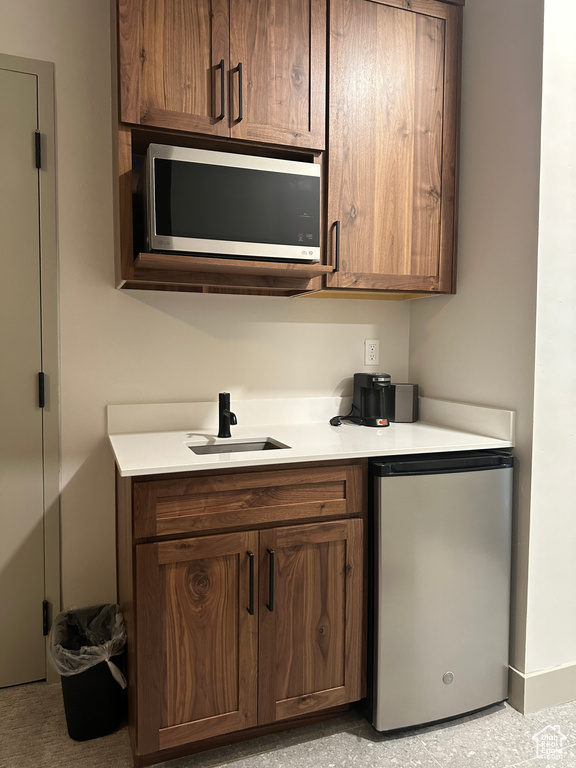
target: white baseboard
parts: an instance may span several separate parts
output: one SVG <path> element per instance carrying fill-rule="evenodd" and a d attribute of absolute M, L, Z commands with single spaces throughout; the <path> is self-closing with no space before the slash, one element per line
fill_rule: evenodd
<path fill-rule="evenodd" d="M 510 667 L 509 674 L 509 704 L 522 713 L 527 714 L 549 707 L 569 702 L 576 700 L 576 662 L 562 666 L 527 674 Z"/>

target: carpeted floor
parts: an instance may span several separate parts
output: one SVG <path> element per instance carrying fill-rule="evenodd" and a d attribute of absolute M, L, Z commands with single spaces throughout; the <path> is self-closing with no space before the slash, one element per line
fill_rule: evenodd
<path fill-rule="evenodd" d="M 482 712 L 437 725 L 389 735 L 378 734 L 362 717 L 355 713 L 319 724 L 244 742 L 162 764 L 162 768 L 509 768 L 576 768 L 576 701 L 525 716 L 506 705 L 496 705 Z M 0 689 L 0 768 L 131 768 L 132 763 L 126 727 L 108 736 L 84 742 L 76 742 L 68 737 L 60 685 L 35 684 Z"/>
<path fill-rule="evenodd" d="M 40 682 L 0 690 L 0 768 L 113 768 L 131 768 L 132 764 L 128 735 L 125 728 L 111 735 L 86 742 L 76 742 L 69 738 L 67 731 L 60 684 L 48 684 Z"/>

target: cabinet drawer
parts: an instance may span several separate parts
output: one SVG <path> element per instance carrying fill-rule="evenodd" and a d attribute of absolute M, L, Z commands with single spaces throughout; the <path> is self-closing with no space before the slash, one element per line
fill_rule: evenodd
<path fill-rule="evenodd" d="M 267 524 L 293 520 L 360 515 L 362 511 L 362 467 L 358 464 L 304 469 L 281 469 L 197 477 L 172 478 L 164 480 L 136 481 L 133 488 L 134 536 L 138 539 Z"/>

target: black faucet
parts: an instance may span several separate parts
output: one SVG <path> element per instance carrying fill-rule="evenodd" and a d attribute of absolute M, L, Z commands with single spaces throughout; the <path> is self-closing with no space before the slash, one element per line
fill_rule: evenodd
<path fill-rule="evenodd" d="M 219 425 L 218 438 L 227 438 L 231 437 L 230 426 L 237 424 L 237 419 L 235 414 L 230 411 L 230 394 L 226 392 L 219 393 Z"/>

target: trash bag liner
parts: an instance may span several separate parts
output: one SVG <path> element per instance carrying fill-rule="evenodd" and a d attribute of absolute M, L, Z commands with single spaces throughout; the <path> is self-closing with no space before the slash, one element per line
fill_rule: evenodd
<path fill-rule="evenodd" d="M 106 662 L 114 679 L 124 689 L 127 684 L 124 675 L 110 658 L 121 654 L 127 641 L 122 613 L 117 605 L 105 604 L 79 608 L 72 608 L 59 614 L 54 620 L 50 633 L 50 659 L 57 672 L 64 677 L 80 674 L 102 662 Z"/>

